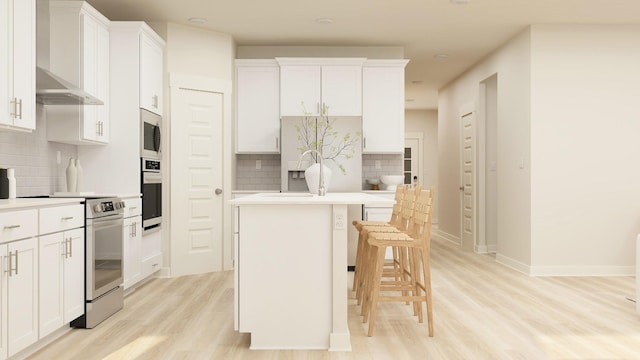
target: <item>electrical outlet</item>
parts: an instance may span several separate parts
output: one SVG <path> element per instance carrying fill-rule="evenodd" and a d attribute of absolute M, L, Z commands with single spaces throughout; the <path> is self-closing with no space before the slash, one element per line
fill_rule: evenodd
<path fill-rule="evenodd" d="M 255 168 L 256 170 L 260 170 L 261 168 L 261 160 L 256 160 Z"/>
<path fill-rule="evenodd" d="M 340 230 L 345 229 L 346 224 L 344 223 L 346 222 L 344 213 L 335 213 L 334 216 L 334 227 L 336 230 Z"/>
<path fill-rule="evenodd" d="M 375 160 L 375 168 L 376 170 L 380 170 L 381 168 L 381 161 L 379 160 Z"/>

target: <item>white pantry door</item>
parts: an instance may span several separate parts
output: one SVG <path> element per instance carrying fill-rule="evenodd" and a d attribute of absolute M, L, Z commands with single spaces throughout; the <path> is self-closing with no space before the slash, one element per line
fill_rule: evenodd
<path fill-rule="evenodd" d="M 171 87 L 171 183 L 170 187 L 171 221 L 171 270 L 172 276 L 203 273 L 222 270 L 223 228 L 223 206 L 224 198 L 222 194 L 223 174 L 223 159 L 222 136 L 225 92 L 195 90 L 183 85 Z"/>
<path fill-rule="evenodd" d="M 461 151 L 462 157 L 461 162 L 462 184 L 460 188 L 462 192 L 462 248 L 469 250 L 473 250 L 475 246 L 476 227 L 475 223 L 476 219 L 475 212 L 475 133 L 474 129 L 475 123 L 475 114 L 472 107 L 465 107 L 461 113 Z"/>

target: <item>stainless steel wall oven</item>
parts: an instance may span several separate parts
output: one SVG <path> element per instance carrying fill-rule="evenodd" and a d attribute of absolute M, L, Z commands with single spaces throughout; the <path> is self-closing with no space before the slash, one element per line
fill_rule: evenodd
<path fill-rule="evenodd" d="M 119 198 L 98 198 L 96 199 L 87 199 L 85 203 L 86 215 L 85 221 L 86 229 L 85 280 L 85 314 L 72 322 L 71 327 L 92 328 L 122 308 L 124 295 L 122 286 L 123 280 L 123 220 L 125 203 Z"/>
<path fill-rule="evenodd" d="M 141 190 L 142 194 L 142 205 L 143 233 L 160 230 L 160 226 L 162 221 L 162 186 L 161 161 L 156 159 L 141 158 L 142 178 Z"/>

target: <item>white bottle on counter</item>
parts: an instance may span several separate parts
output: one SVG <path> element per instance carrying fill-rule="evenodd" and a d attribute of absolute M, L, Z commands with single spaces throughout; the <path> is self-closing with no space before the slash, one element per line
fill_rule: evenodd
<path fill-rule="evenodd" d="M 9 194 L 8 199 L 15 199 L 16 197 L 16 184 L 15 173 L 15 169 L 11 168 L 7 169 L 7 174 L 9 189 Z"/>
<path fill-rule="evenodd" d="M 76 189 L 75 191 L 79 193 L 83 191 L 83 169 L 78 158 L 75 162 L 76 172 Z"/>
<path fill-rule="evenodd" d="M 68 166 L 66 169 L 67 192 L 76 192 L 77 178 L 77 173 L 73 158 L 70 158 Z"/>

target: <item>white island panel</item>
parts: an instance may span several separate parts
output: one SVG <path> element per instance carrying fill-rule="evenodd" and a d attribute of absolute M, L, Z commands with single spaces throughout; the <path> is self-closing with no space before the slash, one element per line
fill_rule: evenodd
<path fill-rule="evenodd" d="M 347 319 L 347 230 L 352 225 L 347 223 L 347 205 L 360 204 L 391 205 L 395 200 L 362 193 L 331 193 L 326 196 L 320 196 L 303 193 L 261 193 L 232 200 L 230 203 L 239 207 L 236 264 L 236 290 L 235 313 L 239 331 L 251 333 L 251 349 L 327 349 L 331 351 L 350 351 L 351 347 Z"/>

